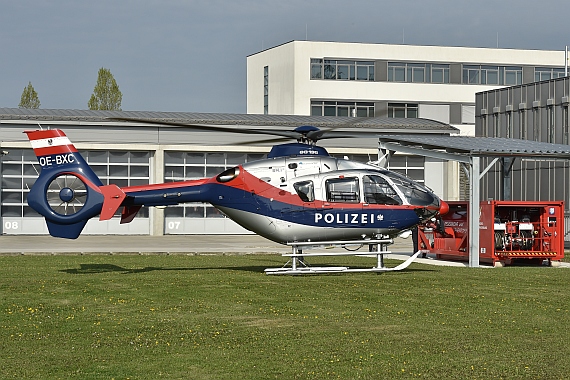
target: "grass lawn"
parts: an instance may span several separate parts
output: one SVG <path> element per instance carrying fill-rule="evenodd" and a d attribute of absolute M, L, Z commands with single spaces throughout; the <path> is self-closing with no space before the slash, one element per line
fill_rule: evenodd
<path fill-rule="evenodd" d="M 147 379 L 170 378 L 201 379 L 392 379 L 397 378 L 460 379 L 522 378 L 567 379 L 570 373 L 570 269 L 542 267 L 472 268 L 440 267 L 414 264 L 404 272 L 383 274 L 361 273 L 339 275 L 276 277 L 264 275 L 263 268 L 281 266 L 285 259 L 276 255 L 225 256 L 221 255 L 181 256 L 141 255 L 45 256 L 0 256 L 0 378 L 69 379 Z M 375 259 L 342 257 L 338 263 L 372 266 Z M 337 258 L 325 258 L 323 263 L 333 263 Z"/>

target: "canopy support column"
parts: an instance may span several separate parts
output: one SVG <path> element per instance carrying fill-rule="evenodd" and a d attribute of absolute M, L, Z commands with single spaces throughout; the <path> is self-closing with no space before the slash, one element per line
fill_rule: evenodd
<path fill-rule="evenodd" d="M 471 157 L 470 173 L 469 177 L 470 185 L 469 210 L 469 267 L 479 267 L 479 212 L 480 204 L 479 206 L 480 192 L 480 157 L 473 156 L 475 157 Z"/>

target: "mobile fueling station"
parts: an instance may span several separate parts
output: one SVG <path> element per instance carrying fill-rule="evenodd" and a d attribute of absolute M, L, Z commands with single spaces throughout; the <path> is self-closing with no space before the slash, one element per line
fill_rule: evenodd
<path fill-rule="evenodd" d="M 541 264 L 545 261 L 551 266 L 556 266 L 564 256 L 564 202 L 504 201 L 489 201 L 480 202 L 479 215 L 479 227 L 480 261 L 495 266 L 509 265 L 515 262 Z M 448 202 L 450 211 L 437 219 L 418 228 L 418 247 L 423 252 L 435 254 L 437 259 L 469 260 L 469 202 Z"/>
<path fill-rule="evenodd" d="M 435 254 L 438 259 L 469 260 L 469 267 L 478 267 L 481 261 L 498 267 L 520 261 L 541 263 L 546 260 L 549 265 L 556 266 L 564 256 L 564 201 L 511 201 L 511 170 L 515 159 L 525 157 L 570 160 L 570 145 L 565 145 L 510 138 L 430 135 L 381 135 L 379 139 L 379 165 L 386 165 L 395 152 L 419 155 L 449 161 L 457 161 L 469 178 L 469 201 L 446 201 L 450 209 L 448 213 L 418 228 L 418 247 L 425 252 Z M 502 200 L 480 200 L 480 181 L 495 164 L 500 164 L 503 179 L 502 190 Z"/>

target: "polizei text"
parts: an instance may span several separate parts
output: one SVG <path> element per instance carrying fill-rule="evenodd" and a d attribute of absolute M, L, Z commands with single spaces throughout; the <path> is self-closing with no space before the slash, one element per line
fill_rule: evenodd
<path fill-rule="evenodd" d="M 385 218 L 382 214 L 366 213 L 315 213 L 314 223 L 318 224 L 319 222 L 323 222 L 327 224 L 371 224 L 377 221 L 381 221 Z"/>

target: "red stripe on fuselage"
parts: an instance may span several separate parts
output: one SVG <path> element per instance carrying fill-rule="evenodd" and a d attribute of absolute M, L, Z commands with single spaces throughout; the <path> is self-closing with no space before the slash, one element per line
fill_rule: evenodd
<path fill-rule="evenodd" d="M 121 188 L 126 193 L 130 193 L 147 191 L 158 190 L 165 190 L 186 187 L 196 186 L 204 184 L 212 180 L 207 178 L 206 179 L 192 180 L 176 182 L 164 183 L 144 185 L 134 186 Z"/>

